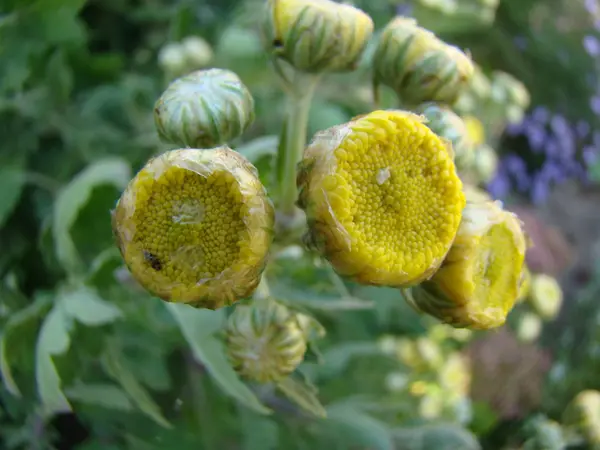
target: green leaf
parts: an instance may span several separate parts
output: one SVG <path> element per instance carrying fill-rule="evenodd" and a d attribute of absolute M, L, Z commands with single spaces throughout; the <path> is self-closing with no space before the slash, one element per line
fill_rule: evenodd
<path fill-rule="evenodd" d="M 369 341 L 367 342 L 341 342 L 328 349 L 322 356 L 324 363 L 316 368 L 318 374 L 323 377 L 329 378 L 338 376 L 343 374 L 351 360 L 356 357 L 365 356 L 379 355 L 380 351 L 376 343 Z"/>
<path fill-rule="evenodd" d="M 125 392 L 117 386 L 109 384 L 84 384 L 82 383 L 65 389 L 65 393 L 71 400 L 93 405 L 101 406 L 106 408 L 124 411 L 131 411 L 133 406 L 129 398 Z"/>
<path fill-rule="evenodd" d="M 93 326 L 105 325 L 114 321 L 122 316 L 121 311 L 113 305 L 100 298 L 96 292 L 90 288 L 82 286 L 75 290 L 66 293 L 60 296 L 58 300 L 60 305 L 68 316 L 86 325 Z"/>
<path fill-rule="evenodd" d="M 221 341 L 215 338 L 213 334 L 222 328 L 224 319 L 224 310 L 213 311 L 196 309 L 186 305 L 180 304 L 167 303 L 166 306 L 177 322 L 183 335 L 190 346 L 196 360 L 204 365 L 215 381 L 220 385 L 224 392 L 255 411 L 262 414 L 271 414 L 270 410 L 262 404 L 252 391 L 242 382 L 232 367 L 226 355 L 225 349 Z"/>
<path fill-rule="evenodd" d="M 127 369 L 123 360 L 123 356 L 119 350 L 117 342 L 113 342 L 107 349 L 102 358 L 102 362 L 107 374 L 120 384 L 125 391 L 140 410 L 158 424 L 166 428 L 170 428 L 171 424 L 165 419 L 159 407 L 145 389 L 131 372 Z"/>
<path fill-rule="evenodd" d="M 61 382 L 60 377 L 52 360 L 52 356 L 62 354 L 68 350 L 70 343 L 69 331 L 70 325 L 62 310 L 55 306 L 46 317 L 42 326 L 38 339 L 36 350 L 36 380 L 38 393 L 42 402 L 43 411 L 47 415 L 63 412 L 67 412 L 71 411 L 71 406 L 61 390 Z"/>
<path fill-rule="evenodd" d="M 10 356 L 8 349 L 11 348 L 11 341 L 17 339 L 19 335 L 20 328 L 25 325 L 40 318 L 47 310 L 51 304 L 50 298 L 46 297 L 38 297 L 34 302 L 27 307 L 13 314 L 6 323 L 2 334 L 0 337 L 0 374 L 4 385 L 8 392 L 15 396 L 20 397 L 21 395 L 12 375 L 9 362 Z"/>
<path fill-rule="evenodd" d="M 394 439 L 397 450 L 480 450 L 481 447 L 476 438 L 467 430 L 456 425 L 450 424 L 434 424 L 415 427 L 398 428 L 393 431 Z"/>
<path fill-rule="evenodd" d="M 327 406 L 327 418 L 326 427 L 335 427 L 343 435 L 351 439 L 352 445 L 377 450 L 395 450 L 391 432 L 385 424 L 365 413 L 355 406 L 347 402 L 342 402 Z"/>
<path fill-rule="evenodd" d="M 12 212 L 19 200 L 25 181 L 25 176 L 22 170 L 18 167 L 0 167 L 0 227 L 2 227 Z"/>
<path fill-rule="evenodd" d="M 260 159 L 265 156 L 276 156 L 279 143 L 279 136 L 274 135 L 260 137 L 245 143 L 237 147 L 235 150 L 247 158 L 251 163 L 255 164 Z"/>
<path fill-rule="evenodd" d="M 54 205 L 53 224 L 53 235 L 55 243 L 57 257 L 62 266 L 71 273 L 81 273 L 85 271 L 70 233 L 71 227 L 76 220 L 80 210 L 88 201 L 94 188 L 106 184 L 113 185 L 120 189 L 124 189 L 130 179 L 131 171 L 127 162 L 119 158 L 109 158 L 93 163 L 76 176 L 69 184 L 62 189 Z"/>
<path fill-rule="evenodd" d="M 326 417 L 327 413 L 325 409 L 318 398 L 317 391 L 315 387 L 309 384 L 307 380 L 301 380 L 290 376 L 277 384 L 277 388 L 288 398 L 305 411 L 317 417 L 322 418 Z"/>
<path fill-rule="evenodd" d="M 243 450 L 274 450 L 278 448 L 279 440 L 279 429 L 277 423 L 269 417 L 258 415 L 247 409 L 240 409 L 239 413 L 240 417 L 240 423 L 243 439 Z"/>

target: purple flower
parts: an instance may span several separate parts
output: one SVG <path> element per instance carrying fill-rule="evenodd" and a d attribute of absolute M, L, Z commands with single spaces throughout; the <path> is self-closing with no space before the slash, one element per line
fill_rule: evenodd
<path fill-rule="evenodd" d="M 402 16 L 409 17 L 412 15 L 412 11 L 413 7 L 410 3 L 401 3 L 397 5 L 396 10 L 396 14 Z"/>
<path fill-rule="evenodd" d="M 559 157 L 561 153 L 561 148 L 557 141 L 555 140 L 550 140 L 546 145 L 544 149 L 547 156 L 553 158 Z"/>
<path fill-rule="evenodd" d="M 540 176 L 544 178 L 545 180 L 550 181 L 559 182 L 564 181 L 567 177 L 567 175 L 563 169 L 562 165 L 550 161 L 545 163 L 540 172 Z"/>
<path fill-rule="evenodd" d="M 586 9 L 589 13 L 594 14 L 597 12 L 598 8 L 598 4 L 597 0 L 585 0 L 585 7 Z"/>
<path fill-rule="evenodd" d="M 543 126 L 532 125 L 527 128 L 525 133 L 527 137 L 530 146 L 533 151 L 537 153 L 542 150 L 547 137 L 547 134 Z"/>
<path fill-rule="evenodd" d="M 582 139 L 586 137 L 589 133 L 591 128 L 589 124 L 585 121 L 581 120 L 576 124 L 576 132 L 578 137 Z"/>
<path fill-rule="evenodd" d="M 511 188 L 511 184 L 509 179 L 506 173 L 501 170 L 499 170 L 494 178 L 489 182 L 487 186 L 487 190 L 493 198 L 497 199 L 501 199 L 505 198 L 508 194 Z"/>
<path fill-rule="evenodd" d="M 591 108 L 594 113 L 600 115 L 600 95 L 596 95 L 592 97 L 590 101 L 590 106 Z"/>
<path fill-rule="evenodd" d="M 540 204 L 544 202 L 548 198 L 549 192 L 549 186 L 548 182 L 542 174 L 538 174 L 535 178 L 533 182 L 533 187 L 531 191 L 531 199 L 534 204 Z"/>
<path fill-rule="evenodd" d="M 535 121 L 545 125 L 548 121 L 550 118 L 550 112 L 545 107 L 539 106 L 535 108 L 531 114 L 531 118 Z"/>
<path fill-rule="evenodd" d="M 594 23 L 594 27 L 596 30 L 600 30 L 600 20 L 596 20 Z"/>
<path fill-rule="evenodd" d="M 506 169 L 508 173 L 515 175 L 526 173 L 526 167 L 523 159 L 518 156 L 514 154 L 506 156 L 503 161 L 503 164 Z"/>
<path fill-rule="evenodd" d="M 598 152 L 596 147 L 592 146 L 587 146 L 583 149 L 582 154 L 582 156 L 584 161 L 587 166 L 590 166 L 594 164 L 598 159 Z"/>
<path fill-rule="evenodd" d="M 510 136 L 516 136 L 522 133 L 523 131 L 523 122 L 519 123 L 511 123 L 506 127 L 505 132 Z"/>
<path fill-rule="evenodd" d="M 591 35 L 586 35 L 583 40 L 583 45 L 587 53 L 591 56 L 596 56 L 600 55 L 600 43 L 596 37 Z"/>
<path fill-rule="evenodd" d="M 552 130 L 556 135 L 560 135 L 566 133 L 570 131 L 570 126 L 567 120 L 561 115 L 555 115 L 551 120 L 550 125 Z"/>

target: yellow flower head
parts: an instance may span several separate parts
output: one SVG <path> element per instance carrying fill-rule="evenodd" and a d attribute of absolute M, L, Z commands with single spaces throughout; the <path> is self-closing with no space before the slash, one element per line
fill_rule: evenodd
<path fill-rule="evenodd" d="M 293 372 L 303 360 L 307 347 L 306 337 L 296 314 L 283 305 L 270 299 L 267 304 L 238 305 L 228 320 L 226 331 L 227 350 L 232 364 L 241 375 L 249 379 L 260 382 L 278 381 Z"/>
<path fill-rule="evenodd" d="M 269 0 L 267 4 L 268 11 L 265 17 L 265 27 L 268 50 L 275 56 L 284 59 L 298 70 L 308 72 L 339 72 L 354 70 L 373 31 L 373 21 L 366 13 L 352 6 L 329 0 Z"/>
<path fill-rule="evenodd" d="M 452 104 L 457 98 L 459 94 L 468 84 L 473 74 L 474 69 L 470 58 L 458 48 L 445 43 L 435 36 L 432 32 L 420 27 L 414 19 L 403 17 L 396 17 L 383 30 L 373 59 L 375 81 L 386 85 L 394 89 L 403 102 L 414 105 L 430 101 Z"/>
<path fill-rule="evenodd" d="M 548 275 L 542 274 L 537 274 L 531 277 L 531 285 L 529 293 L 529 299 L 534 310 L 543 318 L 547 320 L 555 318 L 559 311 L 562 304 L 563 296 L 562 289 L 556 279 Z"/>
<path fill-rule="evenodd" d="M 463 219 L 451 249 L 442 266 L 431 279 L 414 288 L 409 294 L 409 298 L 419 309 L 436 317 L 442 321 L 457 327 L 468 327 L 476 329 L 486 329 L 502 326 L 517 297 L 526 248 L 525 237 L 518 219 L 515 215 L 502 209 L 496 202 L 480 202 L 468 203 L 463 213 Z"/>
<path fill-rule="evenodd" d="M 151 160 L 135 177 L 122 195 L 113 214 L 113 227 L 121 253 L 133 276 L 149 291 L 164 300 L 187 303 L 200 307 L 215 309 L 232 303 L 251 294 L 258 284 L 264 266 L 271 241 L 274 218 L 273 206 L 257 176 L 256 169 L 242 156 L 226 147 L 210 150 L 187 149 L 169 151 Z"/>
<path fill-rule="evenodd" d="M 298 184 L 300 189 L 299 204 L 306 211 L 309 228 L 309 242 L 327 258 L 338 273 L 365 284 L 395 286 L 411 285 L 429 277 L 439 267 L 456 234 L 465 202 L 461 182 L 456 173 L 451 154 L 443 141 L 424 125 L 420 117 L 410 113 L 399 111 L 376 111 L 344 124 L 318 133 L 305 151 L 298 175 Z"/>
<path fill-rule="evenodd" d="M 466 115 L 462 117 L 462 119 L 466 128 L 466 132 L 468 140 L 470 141 L 472 145 L 477 146 L 481 145 L 485 143 L 486 136 L 485 129 L 482 123 L 479 119 L 474 116 L 470 115 Z"/>
<path fill-rule="evenodd" d="M 564 425 L 574 429 L 583 435 L 588 444 L 596 445 L 600 444 L 600 392 L 596 390 L 584 390 L 577 395 L 566 408 L 564 415 Z"/>

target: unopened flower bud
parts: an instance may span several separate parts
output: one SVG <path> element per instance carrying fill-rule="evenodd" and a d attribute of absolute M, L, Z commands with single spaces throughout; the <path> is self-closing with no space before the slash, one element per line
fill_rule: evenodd
<path fill-rule="evenodd" d="M 121 253 L 134 278 L 148 291 L 166 301 L 187 303 L 197 307 L 216 309 L 250 295 L 258 285 L 266 260 L 272 237 L 274 210 L 255 168 L 241 155 L 225 146 L 211 150 L 184 149 L 167 152 L 149 161 L 130 183 L 119 200 L 113 215 L 113 230 Z"/>
<path fill-rule="evenodd" d="M 500 103 L 509 102 L 507 103 L 515 105 L 525 110 L 530 104 L 530 96 L 527 89 L 523 83 L 510 74 L 499 71 L 493 73 L 491 78 L 492 94 L 493 98 Z"/>
<path fill-rule="evenodd" d="M 457 98 L 461 90 L 468 84 L 473 72 L 473 66 L 469 57 L 456 47 L 447 44 L 436 37 L 433 33 L 418 26 L 415 20 L 403 17 L 397 17 L 384 28 L 374 55 L 375 82 L 384 84 L 394 89 L 403 103 L 414 105 L 431 101 L 452 104 Z"/>
<path fill-rule="evenodd" d="M 186 68 L 186 57 L 185 52 L 181 44 L 177 43 L 168 43 L 160 49 L 158 56 L 158 63 L 161 69 L 169 74 L 180 74 L 184 72 Z"/>
<path fill-rule="evenodd" d="M 456 173 L 451 155 L 445 143 L 423 124 L 419 116 L 401 111 L 375 111 L 350 122 L 318 133 L 305 151 L 298 173 L 299 198 L 298 203 L 306 212 L 309 227 L 308 242 L 327 258 L 337 272 L 364 284 L 400 287 L 418 283 L 437 270 L 453 241 L 465 202 L 461 182 Z"/>
<path fill-rule="evenodd" d="M 543 326 L 542 321 L 538 315 L 530 312 L 525 312 L 519 319 L 516 332 L 519 339 L 524 342 L 531 342 L 535 340 L 540 336 Z"/>
<path fill-rule="evenodd" d="M 554 319 L 561 308 L 563 297 L 562 289 L 556 279 L 548 275 L 542 274 L 537 274 L 532 276 L 531 282 L 531 286 L 529 294 L 529 299 L 534 310 L 543 318 L 547 320 Z"/>
<path fill-rule="evenodd" d="M 385 379 L 385 384 L 387 389 L 391 392 L 398 392 L 404 390 L 408 383 L 408 379 L 406 375 L 400 372 L 392 372 L 387 375 Z"/>
<path fill-rule="evenodd" d="M 584 437 L 588 444 L 595 445 L 600 445 L 600 392 L 596 390 L 586 390 L 579 393 L 566 408 L 563 419 L 563 424 L 577 431 Z"/>
<path fill-rule="evenodd" d="M 424 116 L 427 120 L 426 124 L 434 133 L 450 142 L 452 147 L 455 165 L 459 171 L 469 167 L 474 158 L 474 148 L 468 134 L 468 130 L 464 121 L 448 107 L 434 103 L 426 103 L 417 108 L 415 112 Z"/>
<path fill-rule="evenodd" d="M 505 211 L 496 202 L 481 202 L 479 203 L 468 203 L 463 212 L 463 218 L 455 240 L 442 266 L 431 278 L 407 292 L 408 298 L 417 308 L 455 327 L 469 327 L 475 329 L 488 329 L 500 326 L 504 323 L 517 298 L 521 273 L 524 262 L 526 247 L 525 237 L 518 218 L 512 213 Z"/>
<path fill-rule="evenodd" d="M 306 335 L 299 325 L 296 314 L 283 305 L 273 300 L 269 300 L 267 304 L 238 305 L 229 318 L 226 329 L 226 336 L 227 350 L 231 361 L 235 369 L 244 377 L 262 383 L 280 381 L 294 371 L 303 360 L 307 347 Z"/>
<path fill-rule="evenodd" d="M 484 144 L 476 148 L 474 153 L 473 170 L 479 182 L 484 184 L 492 180 L 497 171 L 499 162 L 498 157 L 494 149 L 488 145 Z"/>
<path fill-rule="evenodd" d="M 366 13 L 352 6 L 329 0 L 268 0 L 265 24 L 267 50 L 275 56 L 288 62 L 297 70 L 311 73 L 328 72 L 340 72 L 354 70 L 373 31 L 373 21 Z"/>
<path fill-rule="evenodd" d="M 254 101 L 251 94 L 236 74 L 230 71 L 221 69 L 209 69 L 194 72 L 172 82 L 155 104 L 154 117 L 157 130 L 163 141 L 183 147 L 204 148 L 213 148 L 240 136 L 254 121 Z"/>
<path fill-rule="evenodd" d="M 213 57 L 213 53 L 209 44 L 202 38 L 198 36 L 188 36 L 181 43 L 187 63 L 191 70 L 203 68 L 209 64 Z"/>

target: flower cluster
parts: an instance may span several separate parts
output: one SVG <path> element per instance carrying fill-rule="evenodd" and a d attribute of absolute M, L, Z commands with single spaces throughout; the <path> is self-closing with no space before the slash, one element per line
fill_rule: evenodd
<path fill-rule="evenodd" d="M 592 132 L 591 127 L 587 122 L 581 121 L 574 123 L 559 114 L 554 114 L 544 107 L 537 107 L 522 122 L 510 125 L 507 129 L 507 135 L 515 146 L 524 141 L 529 150 L 529 154 L 512 152 L 502 157 L 496 177 L 488 185 L 489 191 L 497 198 L 505 198 L 512 190 L 529 195 L 533 203 L 540 203 L 546 200 L 553 185 L 559 184 L 569 179 L 577 179 L 585 181 L 587 177 L 587 168 L 596 162 L 600 153 L 600 133 Z"/>
<path fill-rule="evenodd" d="M 470 359 L 456 348 L 469 340 L 471 335 L 469 331 L 456 329 L 441 324 L 432 327 L 427 334 L 414 339 L 385 336 L 380 340 L 379 345 L 382 352 L 391 357 L 397 362 L 399 368 L 386 374 L 385 387 L 395 397 L 403 397 L 415 405 L 420 417 L 427 419 L 438 419 L 443 418 L 465 422 L 469 422 L 471 409 L 469 394 L 471 380 Z"/>

